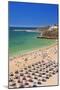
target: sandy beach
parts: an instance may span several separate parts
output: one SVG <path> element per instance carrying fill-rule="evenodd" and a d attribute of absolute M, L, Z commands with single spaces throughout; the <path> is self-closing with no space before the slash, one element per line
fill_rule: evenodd
<path fill-rule="evenodd" d="M 58 4 L 54 5 L 56 4 L 33 3 L 25 2 L 10 2 L 9 0 L 8 5 L 8 23 L 9 23 L 8 28 L 9 37 L 8 44 L 8 50 L 9 54 L 8 59 L 8 88 L 11 89 L 24 88 L 28 88 L 46 86 L 57 86 L 59 83 L 59 79 L 58 75 L 59 71 L 58 66 L 59 65 L 58 42 L 59 25 L 58 20 Z"/>
<path fill-rule="evenodd" d="M 41 86 L 56 85 L 58 84 L 58 47 L 57 43 L 54 44 L 47 47 L 41 48 L 39 48 L 39 49 L 28 52 L 25 54 L 15 57 L 11 58 L 9 56 L 9 88 L 13 88 L 26 87 L 30 87 Z M 26 74 L 29 75 L 31 80 L 34 80 L 30 82 L 29 81 L 29 80 L 27 76 L 26 75 Z M 21 70 L 23 74 L 22 77 L 20 76 L 21 72 Z M 25 82 L 22 78 L 24 77 L 26 79 Z M 41 77 L 37 77 L 41 74 L 43 75 Z M 39 80 L 40 84 L 38 82 Z M 33 76 L 32 74 L 33 72 Z M 43 70 L 40 70 L 41 69 Z M 35 78 L 37 79 L 34 79 Z"/>

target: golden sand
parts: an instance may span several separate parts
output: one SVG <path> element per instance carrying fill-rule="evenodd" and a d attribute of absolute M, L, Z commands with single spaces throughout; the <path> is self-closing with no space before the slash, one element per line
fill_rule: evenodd
<path fill-rule="evenodd" d="M 58 45 L 56 44 L 43 48 L 40 48 L 36 50 L 32 51 L 29 52 L 23 55 L 18 56 L 13 58 L 9 60 L 9 73 L 12 72 L 14 73 L 16 70 L 20 70 L 28 66 L 43 60 L 46 62 L 50 60 L 55 62 L 58 63 Z M 48 81 L 41 85 L 42 86 L 53 85 L 57 85 L 58 83 L 58 79 L 57 81 L 58 77 L 58 74 L 55 74 L 55 75 L 51 77 L 51 78 L 47 80 Z"/>

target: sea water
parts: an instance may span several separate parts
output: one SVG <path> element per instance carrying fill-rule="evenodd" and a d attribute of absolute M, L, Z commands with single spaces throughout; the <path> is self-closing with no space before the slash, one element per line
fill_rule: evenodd
<path fill-rule="evenodd" d="M 54 43 L 56 41 L 52 39 L 48 39 L 38 38 L 36 37 L 40 35 L 40 33 L 36 32 L 31 32 L 21 31 L 15 30 L 17 31 L 11 30 L 9 30 L 9 56 L 13 57 L 12 56 L 20 55 L 29 51 L 31 51 L 35 49 L 43 47 L 48 46 Z"/>

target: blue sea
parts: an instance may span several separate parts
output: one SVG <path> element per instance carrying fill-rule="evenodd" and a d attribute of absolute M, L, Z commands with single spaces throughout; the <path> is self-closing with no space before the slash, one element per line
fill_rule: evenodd
<path fill-rule="evenodd" d="M 48 46 L 56 42 L 54 41 L 56 40 L 51 39 L 47 39 L 37 38 L 35 38 L 41 34 L 37 32 L 31 32 L 19 31 L 15 30 L 17 31 L 11 30 L 9 30 L 9 56 L 13 57 L 11 56 L 22 55 L 24 53 L 28 52 L 29 51 L 43 47 Z"/>

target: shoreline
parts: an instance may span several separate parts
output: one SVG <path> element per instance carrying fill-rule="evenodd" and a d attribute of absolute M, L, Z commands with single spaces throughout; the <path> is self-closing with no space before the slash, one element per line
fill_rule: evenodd
<path fill-rule="evenodd" d="M 48 46 L 44 46 L 39 48 L 34 48 L 30 50 L 23 50 L 23 53 L 20 54 L 16 54 L 11 57 L 10 55 L 9 59 L 14 59 L 16 57 L 22 56 L 28 54 L 29 54 L 35 51 L 47 49 L 55 45 L 56 43 L 57 45 L 57 40 L 56 42 Z"/>
<path fill-rule="evenodd" d="M 9 63 L 11 65 L 9 66 L 9 70 L 11 68 L 12 71 L 12 67 L 13 67 L 14 70 L 13 71 L 15 71 L 16 68 L 16 66 L 19 70 L 20 68 L 24 68 L 26 66 L 34 63 L 34 62 L 38 62 L 39 61 L 39 58 L 42 60 L 44 58 L 46 57 L 46 60 L 48 58 L 48 61 L 51 58 L 52 60 L 55 60 L 56 62 L 59 62 L 57 61 L 57 42 L 52 45 L 49 46 L 48 47 L 40 48 L 26 53 L 22 55 L 18 55 L 19 56 L 13 57 L 13 58 L 10 58 Z M 56 56 L 55 56 L 54 52 L 56 52 Z M 51 49 L 53 49 L 53 51 Z M 27 65 L 26 63 L 28 63 Z M 53 52 L 53 51 L 55 51 Z M 54 57 L 56 57 L 54 58 Z M 13 66 L 11 67 L 11 66 Z M 56 59 L 56 60 L 55 59 Z M 26 64 L 26 65 L 25 64 Z M 10 71 L 10 70 L 9 71 Z"/>
<path fill-rule="evenodd" d="M 46 78 L 49 78 L 44 80 L 46 80 L 46 82 L 43 81 L 44 82 L 39 86 L 52 85 L 57 85 L 58 83 L 57 79 L 58 79 L 58 46 L 57 48 L 58 43 L 57 42 L 55 43 L 54 44 L 47 47 L 36 49 L 38 50 L 34 50 L 28 53 L 28 51 L 26 54 L 19 56 L 13 58 L 15 59 L 9 60 L 9 78 L 13 79 L 15 82 L 17 86 L 18 89 L 19 85 L 23 83 L 24 84 L 25 83 L 23 79 L 24 76 L 24 79 L 26 79 L 26 82 L 33 84 L 35 80 L 37 83 L 39 79 L 41 82 L 42 82 L 41 80 L 45 78 L 43 77 L 44 75 L 41 77 L 37 76 L 43 73 L 45 73 L 45 77 L 47 75 L 51 75 L 51 78 L 50 76 Z M 34 81 L 33 82 L 29 82 L 29 78 L 30 76 L 31 78 L 30 79 Z M 19 80 L 22 82 L 20 84 L 16 81 Z M 37 79 L 38 80 L 33 79 L 35 76 Z M 17 75 L 20 79 L 19 79 L 15 76 Z M 46 68 L 47 65 L 48 65 L 50 66 Z M 40 71 L 42 67 L 42 69 L 44 70 Z M 9 82 L 9 84 L 10 86 L 11 82 Z M 12 88 L 14 87 L 8 86 L 11 88 Z M 52 71 L 49 71 L 50 68 Z M 23 75 L 23 76 L 20 76 L 20 74 Z M 10 75 L 14 74 L 13 75 L 13 76 Z M 55 67 L 56 65 L 57 67 Z M 27 77 L 28 75 L 29 77 Z M 46 72 L 47 71 L 49 72 Z M 33 74 L 35 75 L 32 75 Z"/>

